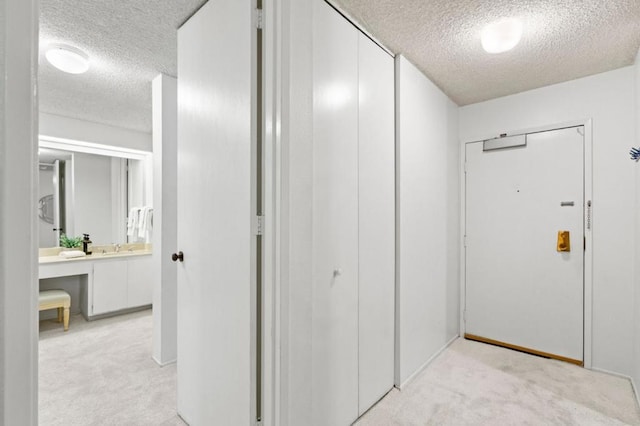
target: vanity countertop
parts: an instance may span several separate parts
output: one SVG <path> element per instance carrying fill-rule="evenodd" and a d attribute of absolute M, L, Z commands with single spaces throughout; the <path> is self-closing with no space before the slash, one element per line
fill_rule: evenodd
<path fill-rule="evenodd" d="M 112 246 L 93 246 L 91 255 L 73 258 L 67 258 L 57 255 L 63 250 L 59 248 L 47 249 L 40 249 L 39 264 L 63 263 L 92 261 L 137 256 L 152 255 L 151 244 L 124 244 L 117 253 Z"/>

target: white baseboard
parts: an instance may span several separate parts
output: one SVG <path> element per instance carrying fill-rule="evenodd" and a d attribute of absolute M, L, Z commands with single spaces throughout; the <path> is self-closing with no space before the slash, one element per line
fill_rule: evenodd
<path fill-rule="evenodd" d="M 591 370 L 594 371 L 607 374 L 618 377 L 627 379 L 631 381 L 632 379 L 630 376 L 623 374 L 604 369 L 599 368 L 595 367 L 592 367 Z"/>
<path fill-rule="evenodd" d="M 631 384 L 633 389 L 637 404 L 638 404 L 638 408 L 640 408 L 640 395 L 637 388 L 634 380 L 632 379 L 634 378 L 630 378 Z"/>
<path fill-rule="evenodd" d="M 177 362 L 177 359 L 170 360 L 163 363 L 158 360 L 155 356 L 152 356 L 152 359 L 161 367 L 165 367 L 165 366 L 173 364 Z"/>
<path fill-rule="evenodd" d="M 433 355 L 421 366 L 399 386 L 395 386 L 401 390 L 414 379 L 427 367 L 446 349 L 456 340 L 461 336 L 456 335 L 441 348 Z"/>
<path fill-rule="evenodd" d="M 632 377 L 627 375 L 607 370 L 594 367 L 592 367 L 591 370 L 594 371 L 607 374 L 618 377 L 626 379 L 630 381 L 638 407 L 640 408 L 640 395 L 636 386 L 636 384 Z"/>

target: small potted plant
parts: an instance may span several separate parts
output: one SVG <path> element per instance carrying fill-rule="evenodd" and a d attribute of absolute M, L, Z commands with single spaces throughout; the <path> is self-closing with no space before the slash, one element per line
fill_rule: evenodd
<path fill-rule="evenodd" d="M 65 234 L 63 232 L 60 236 L 60 247 L 68 249 L 80 248 L 82 245 L 82 238 L 80 237 L 69 237 Z"/>

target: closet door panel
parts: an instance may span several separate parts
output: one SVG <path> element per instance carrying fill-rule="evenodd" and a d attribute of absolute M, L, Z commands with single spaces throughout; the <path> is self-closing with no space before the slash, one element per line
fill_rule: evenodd
<path fill-rule="evenodd" d="M 358 170 L 358 32 L 326 3 L 317 1 L 314 7 L 314 104 L 313 155 L 314 159 L 313 206 L 313 239 L 314 261 L 313 267 L 312 384 L 312 415 L 315 425 L 348 425 L 358 417 Z"/>
<path fill-rule="evenodd" d="M 394 164 L 395 160 L 394 63 L 392 57 L 363 34 L 359 33 L 359 414 L 363 413 L 392 388 L 394 375 L 395 243 L 395 183 Z"/>

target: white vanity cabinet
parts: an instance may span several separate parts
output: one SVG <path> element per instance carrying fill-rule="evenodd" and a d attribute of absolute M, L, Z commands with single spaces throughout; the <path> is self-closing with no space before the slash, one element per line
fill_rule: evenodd
<path fill-rule="evenodd" d="M 88 319 L 97 316 L 151 305 L 153 293 L 151 250 L 144 250 L 106 255 L 97 254 L 73 259 L 67 259 L 56 256 L 45 256 L 40 258 L 39 269 L 39 279 L 77 276 L 81 276 L 80 297 L 79 303 L 83 314 Z"/>
<path fill-rule="evenodd" d="M 93 279 L 89 293 L 90 303 L 88 315 L 89 317 L 141 306 L 150 305 L 152 300 L 151 256 L 137 256 L 123 259 L 108 259 L 94 262 L 93 271 Z"/>
<path fill-rule="evenodd" d="M 127 308 L 133 308 L 152 304 L 152 294 L 153 290 L 152 275 L 152 256 L 141 256 L 134 258 L 127 259 L 127 300 L 126 304 Z"/>
<path fill-rule="evenodd" d="M 93 270 L 93 283 L 90 282 L 91 289 L 89 293 L 91 300 L 88 316 L 98 315 L 123 309 L 127 307 L 127 260 L 104 260 L 94 263 Z"/>

